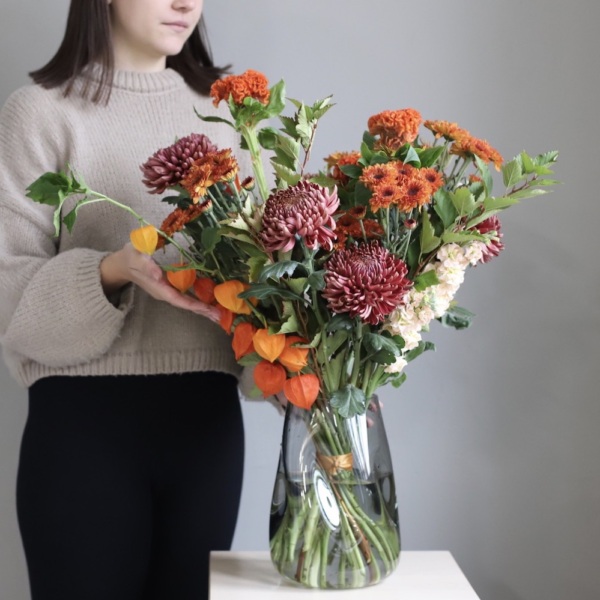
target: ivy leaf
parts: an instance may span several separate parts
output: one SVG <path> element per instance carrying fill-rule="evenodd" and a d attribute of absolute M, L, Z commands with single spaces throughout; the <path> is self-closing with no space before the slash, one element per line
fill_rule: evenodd
<path fill-rule="evenodd" d="M 352 385 L 348 384 L 343 388 L 334 392 L 331 396 L 330 401 L 331 405 L 335 408 L 340 416 L 344 418 L 349 418 L 357 415 L 361 415 L 366 412 L 367 400 L 363 390 Z"/>

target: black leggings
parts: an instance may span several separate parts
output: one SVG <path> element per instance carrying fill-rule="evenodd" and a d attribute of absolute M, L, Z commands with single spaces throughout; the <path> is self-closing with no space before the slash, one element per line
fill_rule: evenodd
<path fill-rule="evenodd" d="M 29 571 L 32 600 L 200 600 L 208 598 L 208 551 L 228 549 L 232 542 L 240 499 L 243 470 L 244 434 L 235 378 L 220 373 L 195 373 L 182 375 L 95 377 L 53 377 L 37 381 L 29 391 L 29 414 L 22 441 L 17 487 L 18 518 Z"/>

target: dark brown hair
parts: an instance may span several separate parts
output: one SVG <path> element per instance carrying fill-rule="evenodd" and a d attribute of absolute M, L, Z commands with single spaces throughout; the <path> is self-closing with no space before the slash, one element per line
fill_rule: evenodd
<path fill-rule="evenodd" d="M 64 96 L 70 95 L 76 79 L 89 64 L 96 63 L 100 65 L 100 79 L 94 82 L 88 79 L 84 79 L 82 94 L 96 103 L 107 102 L 110 95 L 114 70 L 114 60 L 111 42 L 111 28 L 109 6 L 108 0 L 71 0 L 64 37 L 57 52 L 47 64 L 29 74 L 36 83 L 46 88 L 53 88 L 65 84 Z M 202 94 L 208 94 L 210 87 L 227 69 L 214 66 L 203 18 L 187 41 L 178 55 L 167 57 L 167 66 L 178 72 L 192 89 Z"/>

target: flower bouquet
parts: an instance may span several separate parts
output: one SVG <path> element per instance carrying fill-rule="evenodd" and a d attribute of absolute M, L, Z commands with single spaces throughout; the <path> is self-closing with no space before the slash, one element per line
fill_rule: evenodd
<path fill-rule="evenodd" d="M 218 149 L 202 134 L 192 134 L 155 153 L 142 167 L 146 186 L 175 208 L 158 228 L 136 213 L 141 226 L 130 234 L 137 249 L 152 254 L 166 244 L 177 245 L 182 263 L 164 267 L 173 286 L 219 308 L 222 328 L 230 334 L 237 362 L 252 370 L 256 395 L 286 397 L 287 407 L 281 456 L 273 497 L 270 538 L 272 560 L 281 573 L 309 587 L 360 587 L 380 581 L 396 567 L 400 546 L 393 472 L 376 392 L 383 384 L 402 385 L 405 365 L 434 346 L 422 337 L 434 320 L 458 329 L 469 326 L 473 314 L 455 304 L 454 298 L 468 268 L 489 261 L 503 249 L 499 212 L 527 197 L 539 195 L 556 182 L 549 178 L 557 152 L 531 156 L 523 152 L 507 163 L 487 142 L 448 121 L 423 121 L 416 109 L 388 110 L 371 117 L 357 151 L 332 153 L 319 173 L 306 172 L 319 119 L 333 106 L 329 97 L 310 105 L 286 98 L 284 81 L 270 88 L 264 75 L 251 71 L 215 82 L 211 94 L 215 104 L 227 101 L 232 119 L 198 116 L 233 128 L 240 133 L 242 150 L 249 152 L 254 173 L 241 175 L 231 149 Z M 116 202 L 88 188 L 75 173 L 47 173 L 27 189 L 31 199 L 55 205 L 57 228 L 61 218 L 69 229 L 74 225 L 76 212 L 91 201 Z M 492 196 L 493 179 L 489 164 L 501 173 L 506 193 Z M 271 190 L 263 166 L 263 150 L 270 152 L 275 184 Z M 61 208 L 66 197 L 80 195 L 73 210 L 62 217 Z M 282 114 L 289 102 L 294 107 L 291 116 Z"/>

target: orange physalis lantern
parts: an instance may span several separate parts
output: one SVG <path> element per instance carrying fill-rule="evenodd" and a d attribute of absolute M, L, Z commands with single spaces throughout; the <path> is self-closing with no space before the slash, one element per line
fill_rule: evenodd
<path fill-rule="evenodd" d="M 170 284 L 184 294 L 193 285 L 196 278 L 196 271 L 192 268 L 188 268 L 186 269 L 180 269 L 172 271 L 168 271 L 165 273 Z M 178 264 L 171 265 L 175 267 L 184 267 L 185 263 L 178 263 Z"/>
<path fill-rule="evenodd" d="M 285 334 L 270 334 L 267 329 L 259 329 L 253 336 L 254 349 L 260 356 L 270 362 L 274 362 L 281 354 L 285 346 Z"/>
<path fill-rule="evenodd" d="M 219 324 L 227 334 L 231 334 L 231 329 L 233 322 L 235 316 L 233 312 L 221 306 L 217 305 L 218 310 L 219 308 L 220 315 Z"/>
<path fill-rule="evenodd" d="M 242 322 L 237 325 L 234 330 L 232 344 L 236 360 L 238 360 L 242 357 L 253 352 L 254 351 L 253 342 L 253 335 L 257 330 L 255 326 L 248 322 Z"/>
<path fill-rule="evenodd" d="M 285 381 L 283 388 L 285 395 L 290 402 L 295 405 L 306 410 L 310 409 L 312 405 L 315 401 L 318 395 L 320 387 L 319 380 L 317 376 L 313 374 L 300 374 Z"/>
<path fill-rule="evenodd" d="M 273 364 L 265 360 L 256 365 L 253 375 L 255 384 L 260 390 L 265 398 L 283 391 L 287 376 L 284 367 L 278 364 Z"/>
<path fill-rule="evenodd" d="M 193 286 L 195 295 L 198 299 L 207 304 L 213 304 L 215 301 L 214 289 L 216 284 L 213 280 L 207 277 L 200 277 L 195 280 Z"/>
<path fill-rule="evenodd" d="M 214 289 L 214 295 L 219 304 L 225 308 L 237 314 L 251 314 L 251 309 L 245 300 L 238 297 L 240 293 L 246 290 L 249 286 L 237 280 L 230 280 L 223 283 L 216 285 Z"/>
<path fill-rule="evenodd" d="M 133 230 L 130 233 L 130 240 L 134 248 L 140 252 L 146 254 L 151 255 L 155 252 L 158 241 L 158 233 L 155 227 L 151 225 L 147 225 Z"/>
<path fill-rule="evenodd" d="M 285 341 L 285 345 L 284 349 L 278 358 L 278 361 L 291 372 L 298 372 L 307 365 L 307 360 L 309 349 L 307 348 L 302 348 L 293 346 L 294 344 L 301 343 L 308 343 L 304 339 L 298 336 L 288 336 Z"/>

